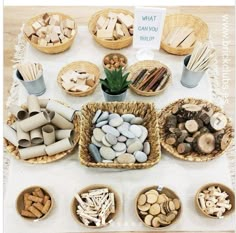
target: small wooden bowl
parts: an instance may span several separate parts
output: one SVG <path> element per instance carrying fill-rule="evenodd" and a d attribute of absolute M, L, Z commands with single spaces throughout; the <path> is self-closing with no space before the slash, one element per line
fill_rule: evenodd
<path fill-rule="evenodd" d="M 45 188 L 38 186 L 32 186 L 23 190 L 18 196 L 16 200 L 16 209 L 19 215 L 26 220 L 35 221 L 37 221 L 45 219 L 50 213 L 53 207 L 54 203 L 54 201 L 51 195 Z M 21 210 L 25 209 L 24 208 L 24 195 L 25 193 L 29 193 L 33 192 L 35 188 L 40 188 L 44 193 L 45 194 L 49 196 L 51 201 L 51 205 L 47 213 L 45 214 L 40 218 L 28 218 L 24 216 L 21 215 Z"/>
<path fill-rule="evenodd" d="M 140 191 L 137 195 L 135 201 L 135 211 L 138 218 L 146 227 L 153 229 L 161 229 L 166 228 L 172 225 L 179 220 L 180 216 L 182 213 L 182 204 L 180 200 L 180 199 L 175 192 L 170 189 L 166 187 L 161 187 L 157 185 L 158 186 L 153 186 L 147 187 Z M 166 194 L 167 196 L 168 197 L 174 199 L 176 198 L 177 199 L 180 201 L 180 207 L 178 211 L 178 213 L 176 217 L 172 222 L 172 223 L 166 226 L 161 226 L 156 228 L 152 226 L 147 225 L 144 221 L 139 214 L 138 205 L 138 199 L 140 195 L 145 193 L 152 189 L 158 190 L 159 194 Z M 162 191 L 159 191 L 160 190 Z"/>
<path fill-rule="evenodd" d="M 68 94 L 74 96 L 80 97 L 87 96 L 93 93 L 95 90 L 98 84 L 99 84 L 100 72 L 99 68 L 94 64 L 90 62 L 86 61 L 75 61 L 77 62 L 73 62 L 63 67 L 60 71 L 57 78 L 57 81 L 60 87 Z M 82 70 L 95 75 L 95 79 L 96 79 L 95 85 L 86 91 L 82 92 L 78 92 L 70 91 L 65 90 L 62 85 L 62 78 L 61 80 L 62 75 L 71 70 Z"/>
<path fill-rule="evenodd" d="M 123 58 L 124 58 L 125 64 L 124 68 L 123 66 L 122 69 L 123 70 L 127 67 L 128 61 L 127 57 L 120 53 L 110 53 L 108 54 L 105 56 L 104 55 L 103 62 L 103 67 L 106 68 L 105 63 L 106 62 L 104 62 L 106 57 L 109 57 L 110 59 L 115 55 L 117 55 L 120 59 L 120 57 Z M 118 70 L 120 68 L 119 66 Z"/>
<path fill-rule="evenodd" d="M 195 205 L 198 211 L 203 215 L 210 218 L 216 219 L 220 219 L 224 218 L 234 212 L 235 208 L 235 195 L 233 191 L 233 190 L 226 186 L 222 184 L 218 183 L 208 183 L 200 188 L 197 192 L 195 196 Z M 203 211 L 201 207 L 198 199 L 199 193 L 206 189 L 210 187 L 211 186 L 216 186 L 220 187 L 220 189 L 226 192 L 229 196 L 230 203 L 232 206 L 233 207 L 229 210 L 226 210 L 226 211 L 222 217 L 218 217 L 216 216 L 210 215 Z"/>
<path fill-rule="evenodd" d="M 101 226 L 86 226 L 80 219 L 80 217 L 76 214 L 78 202 L 75 197 L 73 199 L 71 205 L 71 211 L 74 218 L 80 225 L 88 228 L 95 229 L 102 228 L 112 223 L 119 213 L 121 209 L 121 202 L 118 193 L 113 189 L 109 186 L 100 184 L 93 184 L 95 185 L 91 185 L 84 188 L 78 192 L 79 195 L 93 189 L 108 188 L 109 191 L 113 193 L 114 193 L 115 201 L 115 213 L 111 214 L 108 216 L 108 220 L 105 225 Z"/>
<path fill-rule="evenodd" d="M 132 84 L 129 86 L 131 90 L 135 92 L 137 94 L 143 96 L 154 96 L 158 95 L 164 91 L 168 86 L 171 82 L 172 76 L 170 69 L 165 65 L 158 61 L 152 60 L 143 60 L 145 61 L 140 61 L 130 66 L 127 71 L 130 72 L 129 77 L 128 75 L 128 80 L 132 80 L 133 78 L 137 76 L 140 71 L 145 68 L 150 69 L 151 69 L 155 67 L 159 68 L 164 67 L 167 69 L 167 73 L 170 75 L 168 80 L 164 87 L 160 90 L 153 92 L 155 91 L 148 91 L 150 92 L 140 90 L 132 85 Z"/>
<path fill-rule="evenodd" d="M 177 27 L 184 27 L 184 26 L 188 27 L 192 27 L 194 30 L 196 38 L 196 40 L 203 42 L 207 40 L 208 36 L 208 27 L 206 23 L 201 19 L 198 17 L 188 14 L 172 14 L 174 15 L 169 15 L 165 17 L 165 21 L 163 30 L 163 34 L 162 38 L 166 38 L 166 37 L 170 31 Z M 194 47 L 195 44 L 188 48 L 182 48 L 178 47 L 174 48 L 163 42 L 163 39 L 161 43 L 161 48 L 167 52 L 172 54 L 179 55 L 185 55 L 189 54 L 193 51 Z"/>
<path fill-rule="evenodd" d="M 26 41 L 30 43 L 33 47 L 40 51 L 44 53 L 51 54 L 55 54 L 63 52 L 70 48 L 76 36 L 77 32 L 77 24 L 75 20 L 71 17 L 62 13 L 56 12 L 47 12 L 49 16 L 54 15 L 60 15 L 62 19 L 62 20 L 67 19 L 73 20 L 75 23 L 75 35 L 70 38 L 69 37 L 67 42 L 56 45 L 51 46 L 41 46 L 32 42 L 31 41 L 26 35 L 24 32 L 24 37 Z M 27 25 L 31 26 L 31 25 L 44 15 L 45 14 L 41 14 L 36 16 L 35 16 L 27 21 L 26 24 Z"/>

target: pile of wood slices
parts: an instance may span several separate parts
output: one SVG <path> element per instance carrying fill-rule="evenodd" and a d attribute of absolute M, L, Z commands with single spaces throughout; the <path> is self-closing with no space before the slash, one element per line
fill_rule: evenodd
<path fill-rule="evenodd" d="M 195 152 L 199 154 L 207 154 L 214 153 L 221 150 L 225 150 L 229 143 L 230 139 L 230 135 L 225 133 L 225 129 L 228 121 L 226 116 L 223 113 L 216 111 L 216 113 L 210 105 L 184 104 L 181 106 L 177 106 L 172 109 L 172 114 L 168 115 L 166 119 L 165 126 L 166 137 L 165 138 L 165 142 L 170 145 L 176 147 L 178 153 L 187 155 L 192 152 Z"/>

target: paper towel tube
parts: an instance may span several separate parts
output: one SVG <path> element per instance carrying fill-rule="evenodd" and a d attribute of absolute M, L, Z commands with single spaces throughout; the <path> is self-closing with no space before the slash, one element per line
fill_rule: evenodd
<path fill-rule="evenodd" d="M 74 136 L 74 130 L 66 129 L 62 130 L 56 130 L 55 132 L 56 140 L 60 140 L 66 138 L 73 138 Z"/>
<path fill-rule="evenodd" d="M 59 114 L 65 118 L 70 121 L 72 121 L 75 113 L 75 110 L 69 107 L 64 106 L 64 105 L 57 102 L 53 100 L 49 100 L 49 101 L 46 107 L 47 110 L 53 111 Z"/>
<path fill-rule="evenodd" d="M 53 126 L 51 125 L 45 125 L 47 126 L 43 126 L 42 128 L 44 143 L 46 145 L 50 145 L 54 143 L 55 141 L 55 130 Z"/>
<path fill-rule="evenodd" d="M 18 147 L 18 141 L 16 131 L 13 129 L 8 125 L 4 123 L 3 126 L 3 137 L 13 144 L 14 146 Z"/>
<path fill-rule="evenodd" d="M 41 112 L 40 110 L 40 106 L 38 100 L 38 98 L 34 95 L 29 95 L 27 99 L 27 104 L 30 117 L 31 116 L 35 115 Z"/>
<path fill-rule="evenodd" d="M 20 126 L 23 131 L 27 132 L 40 127 L 44 125 L 45 125 L 50 122 L 50 118 L 48 114 L 46 112 L 42 112 L 38 114 L 30 117 L 20 122 Z"/>
<path fill-rule="evenodd" d="M 17 122 L 17 137 L 19 146 L 24 147 L 29 147 L 31 145 L 30 136 L 28 132 L 24 132 L 21 128 L 19 122 Z"/>
<path fill-rule="evenodd" d="M 47 105 L 49 101 L 49 99 L 38 99 L 39 104 L 41 108 L 46 108 Z"/>
<path fill-rule="evenodd" d="M 43 143 L 43 136 L 41 130 L 41 128 L 37 128 L 35 129 L 34 129 L 31 131 L 30 132 L 31 143 L 34 144 L 39 144 Z"/>
<path fill-rule="evenodd" d="M 50 115 L 51 123 L 53 124 L 59 128 L 62 129 L 72 129 L 74 128 L 74 124 L 67 120 L 59 114 L 55 112 L 51 111 L 53 112 L 50 112 L 49 117 Z"/>
<path fill-rule="evenodd" d="M 17 119 L 22 120 L 26 119 L 28 116 L 28 112 L 20 107 L 14 104 L 10 106 L 9 110 Z"/>
<path fill-rule="evenodd" d="M 68 138 L 64 138 L 66 139 L 63 139 L 59 141 L 48 146 L 46 146 L 46 151 L 47 155 L 51 156 L 52 155 L 57 154 L 64 151 L 71 149 L 73 146 L 73 145 L 70 139 Z"/>
<path fill-rule="evenodd" d="M 26 159 L 34 158 L 37 157 L 41 156 L 46 155 L 45 146 L 46 145 L 37 145 L 39 146 L 28 147 L 30 148 L 19 149 L 20 157 L 20 158 L 25 160 Z"/>

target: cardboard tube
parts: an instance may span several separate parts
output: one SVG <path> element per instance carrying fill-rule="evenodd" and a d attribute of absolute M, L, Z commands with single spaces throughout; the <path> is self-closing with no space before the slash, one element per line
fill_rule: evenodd
<path fill-rule="evenodd" d="M 28 112 L 20 107 L 14 104 L 15 105 L 11 105 L 9 109 L 9 110 L 17 119 L 22 120 L 26 119 L 28 116 Z"/>
<path fill-rule="evenodd" d="M 56 130 L 55 132 L 56 140 L 60 140 L 66 138 L 72 138 L 74 135 L 74 130 L 66 129 L 64 130 Z"/>
<path fill-rule="evenodd" d="M 14 146 L 18 147 L 18 141 L 16 131 L 13 129 L 8 125 L 4 123 L 3 126 L 3 137 L 13 144 Z"/>
<path fill-rule="evenodd" d="M 20 122 L 20 126 L 23 131 L 27 132 L 40 127 L 50 122 L 50 118 L 48 114 L 46 112 L 42 112 L 38 114 L 30 117 Z"/>
<path fill-rule="evenodd" d="M 44 143 L 45 145 L 49 145 L 55 142 L 55 130 L 53 126 L 51 125 L 47 125 L 43 127 L 42 128 Z"/>
<path fill-rule="evenodd" d="M 38 98 L 34 95 L 29 95 L 27 99 L 27 104 L 30 117 L 31 116 L 35 115 L 41 112 L 40 110 L 40 106 L 38 100 Z"/>
<path fill-rule="evenodd" d="M 70 149 L 74 146 L 73 145 L 70 139 L 68 138 L 64 138 L 66 139 L 63 139 L 59 141 L 48 146 L 46 146 L 46 150 L 45 148 L 47 155 L 49 155 L 50 156 Z"/>
<path fill-rule="evenodd" d="M 25 132 L 21 129 L 20 124 L 21 123 L 17 122 L 17 134 L 18 144 L 22 147 L 29 147 L 31 145 L 30 136 L 28 132 Z"/>
<path fill-rule="evenodd" d="M 28 159 L 37 157 L 41 156 L 46 155 L 45 146 L 46 145 L 37 145 L 39 146 L 28 147 L 30 148 L 19 149 L 19 151 L 21 159 Z"/>
<path fill-rule="evenodd" d="M 72 121 L 74 116 L 75 110 L 69 107 L 64 106 L 64 105 L 57 102 L 53 100 L 49 100 L 49 101 L 46 107 L 47 110 L 53 111 L 59 114 L 65 118 L 70 121 Z"/>
<path fill-rule="evenodd" d="M 17 129 L 17 122 L 15 122 L 9 126 L 11 127 L 11 128 L 15 130 Z"/>
<path fill-rule="evenodd" d="M 46 108 L 47 105 L 49 101 L 49 99 L 38 99 L 39 104 L 41 108 Z"/>
<path fill-rule="evenodd" d="M 39 144 L 43 143 L 44 139 L 43 141 L 43 136 L 41 130 L 41 128 L 37 128 L 35 129 L 34 129 L 31 131 L 30 132 L 31 143 L 34 144 Z"/>
<path fill-rule="evenodd" d="M 73 123 L 71 123 L 71 122 L 67 120 L 63 117 L 57 113 L 55 112 L 50 112 L 49 116 L 50 114 L 51 123 L 58 127 L 58 128 L 63 129 L 73 129 L 74 127 Z"/>

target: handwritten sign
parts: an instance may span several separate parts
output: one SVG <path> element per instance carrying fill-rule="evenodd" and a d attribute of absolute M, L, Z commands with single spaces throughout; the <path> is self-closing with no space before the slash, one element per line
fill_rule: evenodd
<path fill-rule="evenodd" d="M 140 48 L 159 49 L 160 47 L 161 37 L 162 33 L 165 16 L 166 10 L 165 8 L 160 8 L 140 7 L 136 7 L 135 9 L 134 22 L 134 26 L 133 47 L 136 48 Z"/>

